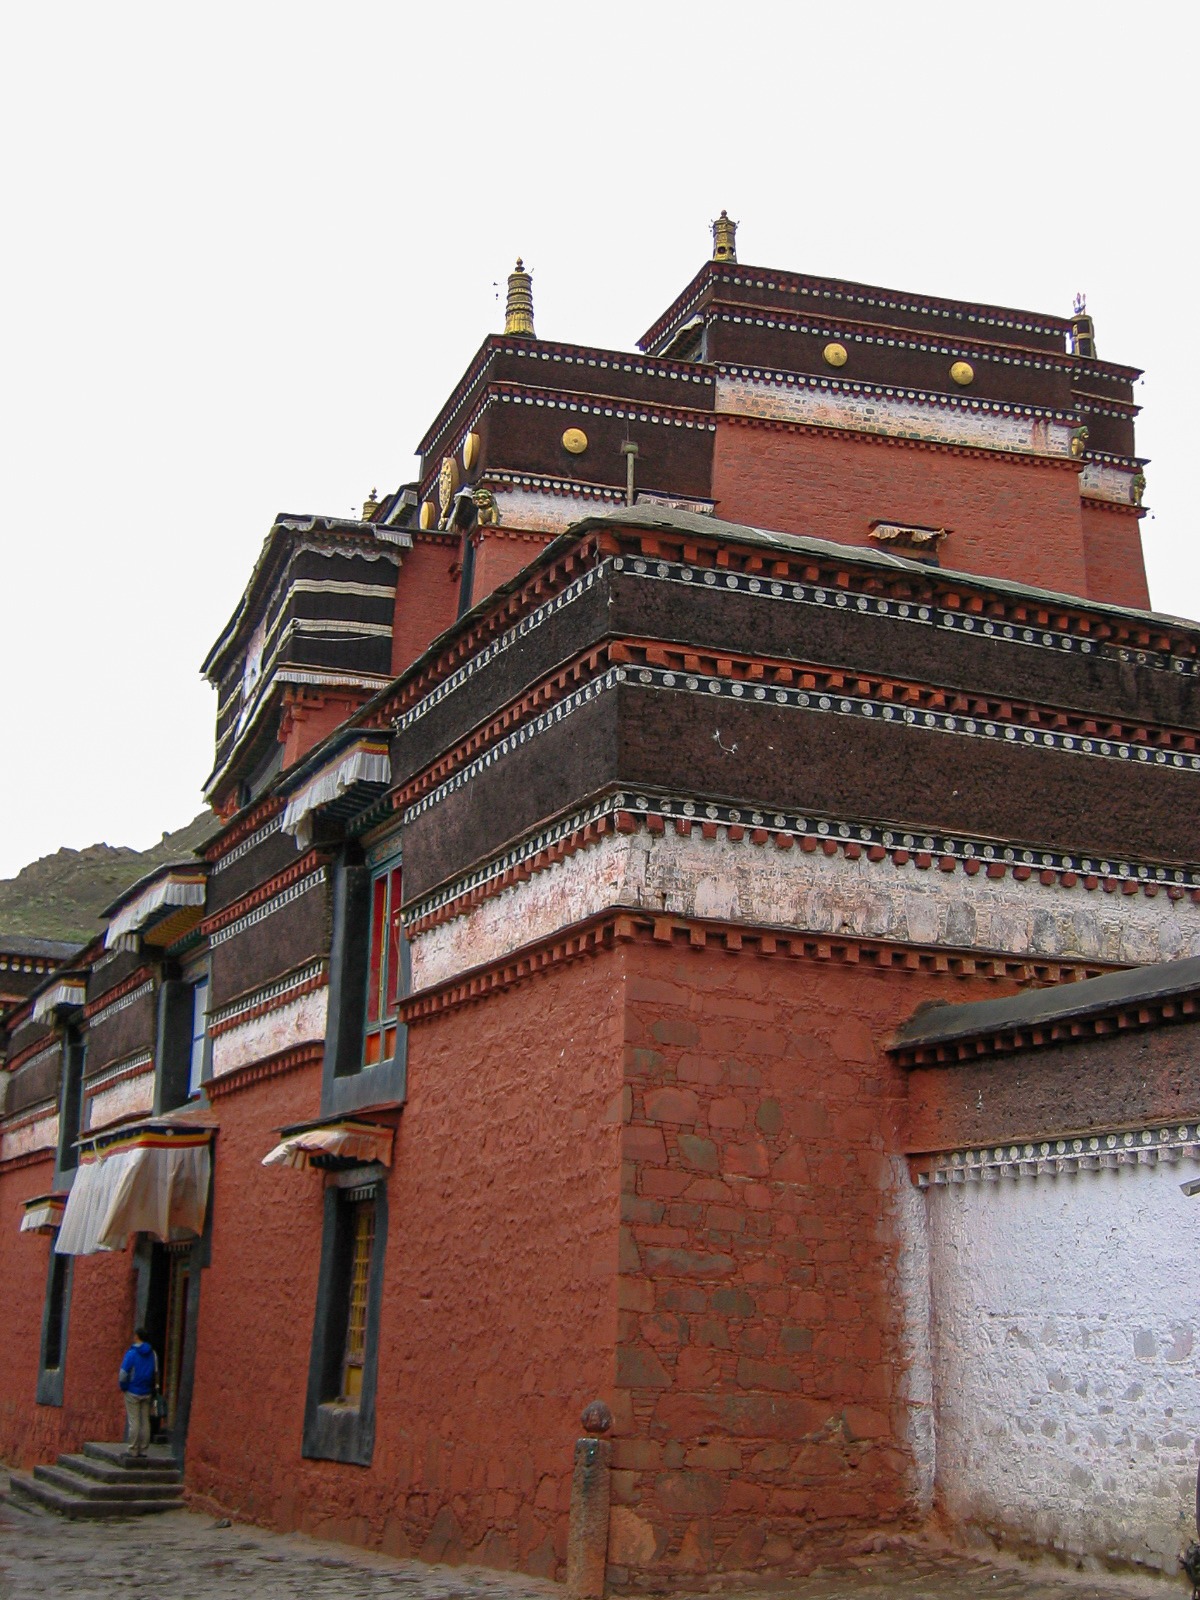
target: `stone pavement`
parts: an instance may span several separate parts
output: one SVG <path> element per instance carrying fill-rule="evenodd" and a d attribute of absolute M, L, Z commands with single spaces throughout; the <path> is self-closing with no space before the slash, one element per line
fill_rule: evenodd
<path fill-rule="evenodd" d="M 245 1525 L 217 1526 L 211 1518 L 179 1510 L 148 1519 L 70 1523 L 50 1514 L 25 1512 L 0 1501 L 0 1600 L 278 1600 L 517 1600 L 563 1600 L 564 1590 L 543 1580 L 471 1567 L 454 1568 L 397 1560 L 296 1535 L 277 1535 Z M 739 1600 L 964 1600 L 1142 1600 L 1155 1595 L 1167 1600 L 1189 1595 L 1185 1582 L 1096 1579 L 907 1548 L 863 1558 L 853 1569 L 739 1595 Z"/>

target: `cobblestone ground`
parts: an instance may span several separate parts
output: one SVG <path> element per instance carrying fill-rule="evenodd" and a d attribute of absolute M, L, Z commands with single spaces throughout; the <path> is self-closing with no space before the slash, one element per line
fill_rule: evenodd
<path fill-rule="evenodd" d="M 77 1523 L 0 1504 L 0 1600 L 286 1600 L 528 1600 L 563 1600 L 563 1589 L 544 1581 L 470 1567 L 453 1568 L 396 1560 L 295 1535 L 277 1535 L 244 1525 L 219 1528 L 211 1519 L 180 1510 L 153 1518 Z M 954 1600 L 1142 1600 L 1155 1595 L 1170 1600 L 1189 1594 L 1183 1582 L 1102 1580 L 907 1549 L 869 1557 L 850 1570 L 816 1576 L 794 1585 L 739 1594 L 739 1600 Z"/>

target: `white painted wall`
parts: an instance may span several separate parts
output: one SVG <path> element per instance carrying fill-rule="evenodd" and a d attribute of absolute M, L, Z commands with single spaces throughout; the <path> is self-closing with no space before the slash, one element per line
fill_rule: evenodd
<path fill-rule="evenodd" d="M 611 835 L 412 939 L 412 979 L 418 992 L 604 910 L 623 907 L 805 931 L 889 939 L 966 950 L 1138 964 L 1200 955 L 1200 909 L 1188 898 L 1125 896 L 1007 876 L 999 880 L 942 871 L 848 857 L 730 840 L 726 831 L 707 841 L 698 828 L 686 839 L 670 829 L 664 834 Z"/>
<path fill-rule="evenodd" d="M 252 1063 L 300 1045 L 323 1040 L 326 1029 L 328 988 L 320 987 L 217 1035 L 212 1041 L 212 1077 L 217 1078 Z"/>
<path fill-rule="evenodd" d="M 1194 1502 L 1200 1420 L 1200 1199 L 1183 1196 L 1180 1182 L 1200 1175 L 1200 1160 L 1173 1164 L 951 1185 L 925 1190 L 929 1239 L 938 1490 L 950 1516 L 1016 1532 L 1040 1544 L 1096 1556 L 1112 1555 L 1174 1572 L 1177 1554 L 1194 1536 Z"/>

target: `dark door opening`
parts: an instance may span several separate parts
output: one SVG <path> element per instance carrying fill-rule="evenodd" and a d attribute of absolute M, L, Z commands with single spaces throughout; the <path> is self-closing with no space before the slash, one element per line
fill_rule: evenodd
<path fill-rule="evenodd" d="M 189 1243 L 165 1245 L 152 1241 L 149 1256 L 147 1293 L 143 1320 L 147 1336 L 158 1357 L 160 1392 L 163 1398 L 163 1414 L 155 1429 L 155 1440 L 171 1444 L 178 1452 L 182 1450 L 186 1428 L 186 1404 L 180 1404 L 191 1364 L 189 1300 L 193 1274 L 194 1244 Z"/>

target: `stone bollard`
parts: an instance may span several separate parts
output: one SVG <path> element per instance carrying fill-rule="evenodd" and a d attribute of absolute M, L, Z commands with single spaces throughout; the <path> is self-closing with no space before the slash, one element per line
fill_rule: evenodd
<path fill-rule="evenodd" d="M 612 1425 L 612 1414 L 605 1402 L 597 1400 L 590 1403 L 583 1411 L 581 1421 L 589 1436 L 577 1439 L 575 1446 L 568 1535 L 566 1588 L 568 1600 L 602 1600 L 605 1590 L 609 1522 L 611 1441 L 601 1437 Z"/>

